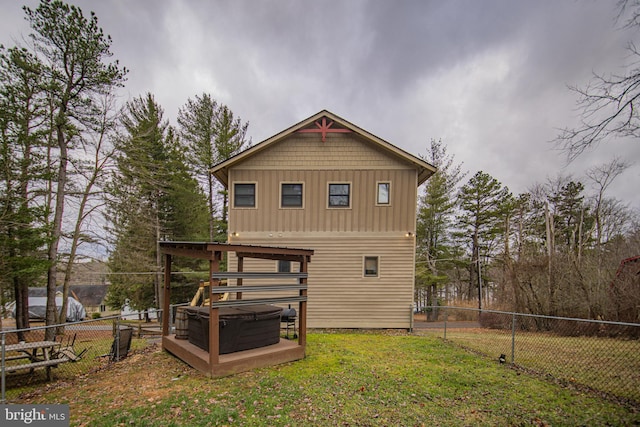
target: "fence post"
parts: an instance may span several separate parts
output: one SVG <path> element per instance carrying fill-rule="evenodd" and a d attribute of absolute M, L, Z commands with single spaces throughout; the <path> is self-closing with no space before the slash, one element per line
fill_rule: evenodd
<path fill-rule="evenodd" d="M 511 362 L 512 366 L 514 364 L 515 354 L 515 340 L 516 320 L 516 315 L 514 312 L 512 315 L 512 333 L 511 354 Z"/>
<path fill-rule="evenodd" d="M 5 334 L 3 331 L 1 334 L 1 392 L 1 401 L 3 404 L 6 402 L 5 389 L 6 388 L 5 383 L 5 363 L 6 359 L 5 344 L 6 344 L 5 339 Z"/>
<path fill-rule="evenodd" d="M 447 327 L 448 313 L 448 306 L 445 310 L 444 323 L 444 334 L 443 339 L 446 340 Z"/>
<path fill-rule="evenodd" d="M 116 316 L 116 321 L 115 326 L 116 324 L 115 341 L 114 339 L 115 345 L 115 361 L 119 361 L 119 354 L 120 344 L 119 342 L 120 338 L 119 334 L 120 326 L 120 320 L 119 315 L 117 318 Z"/>

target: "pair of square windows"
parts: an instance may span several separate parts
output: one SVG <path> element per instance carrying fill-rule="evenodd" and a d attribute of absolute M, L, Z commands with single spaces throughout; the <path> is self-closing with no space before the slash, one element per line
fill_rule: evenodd
<path fill-rule="evenodd" d="M 330 208 L 349 208 L 351 205 L 351 183 L 328 183 L 328 197 L 327 206 Z M 282 208 L 303 208 L 303 183 L 281 183 L 280 202 Z M 256 183 L 236 183 L 234 186 L 234 207 L 245 208 L 252 208 L 256 207 Z M 376 205 L 390 205 L 390 182 L 377 182 Z"/>

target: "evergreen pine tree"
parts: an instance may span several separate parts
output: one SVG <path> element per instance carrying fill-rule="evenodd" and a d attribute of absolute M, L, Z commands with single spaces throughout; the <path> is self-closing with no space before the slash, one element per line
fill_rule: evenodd
<path fill-rule="evenodd" d="M 461 171 L 461 165 L 454 165 L 453 156 L 447 155 L 446 146 L 440 141 L 432 140 L 425 160 L 429 162 L 437 168 L 436 172 L 426 183 L 424 193 L 420 196 L 419 201 L 417 220 L 417 255 L 418 265 L 416 269 L 416 289 L 425 291 L 426 305 L 430 306 L 437 305 L 436 296 L 438 287 L 448 282 L 449 278 L 446 272 L 450 270 L 454 264 L 452 260 L 455 252 L 455 243 L 451 237 L 450 226 L 456 205 L 456 188 L 464 175 Z"/>
<path fill-rule="evenodd" d="M 78 135 L 95 124 L 96 115 L 100 113 L 99 100 L 106 93 L 123 84 L 127 70 L 119 66 L 118 61 L 107 62 L 111 55 L 111 40 L 98 25 L 98 20 L 95 14 L 85 17 L 81 9 L 58 0 L 42 0 L 36 9 L 23 7 L 32 30 L 30 47 L 42 66 L 41 72 L 50 111 L 50 122 L 51 147 L 55 154 L 55 173 L 51 177 L 51 197 L 52 216 L 50 220 L 47 255 L 48 259 L 46 323 L 51 326 L 58 319 L 55 300 L 59 246 L 64 234 L 63 225 L 66 197 L 69 184 L 69 163 L 73 160 L 72 150 L 79 141 Z M 48 328 L 45 338 L 52 339 L 55 331 Z"/>
<path fill-rule="evenodd" d="M 127 298 L 133 308 L 141 310 L 153 306 L 160 306 L 162 277 L 161 273 L 162 261 L 158 246 L 159 240 L 186 240 L 207 239 L 207 213 L 206 200 L 196 182 L 189 174 L 175 133 L 163 117 L 163 111 L 150 93 L 127 103 L 122 121 L 124 133 L 117 142 L 117 171 L 109 188 L 109 210 L 114 238 L 114 249 L 109 261 L 112 271 L 116 273 L 131 273 L 114 275 L 108 301 L 115 306 L 122 306 Z M 180 263 L 174 265 L 179 269 Z M 157 274 L 142 274 L 151 272 Z"/>
<path fill-rule="evenodd" d="M 505 207 L 509 202 L 511 196 L 507 187 L 503 187 L 501 183 L 487 173 L 479 171 L 461 188 L 458 198 L 460 212 L 457 218 L 457 235 L 464 238 L 470 242 L 469 253 L 471 260 L 469 267 L 470 271 L 469 280 L 468 297 L 472 298 L 473 290 L 477 289 L 480 309 L 482 302 L 482 283 L 481 270 L 483 262 L 487 260 L 497 245 L 496 238 L 504 232 L 504 221 Z"/>
<path fill-rule="evenodd" d="M 39 126 L 44 110 L 42 95 L 42 66 L 36 57 L 24 49 L 14 48 L 4 50 L 0 45 L 0 269 L 3 273 L 0 277 L 1 306 L 6 303 L 5 298 L 13 294 L 16 302 L 16 325 L 19 330 L 29 326 L 28 303 L 28 286 L 44 278 L 49 265 L 44 254 L 46 243 L 46 212 L 37 193 L 46 179 L 43 174 L 45 169 L 43 152 L 46 148 L 42 138 L 43 128 Z"/>
<path fill-rule="evenodd" d="M 227 193 L 223 189 L 217 192 L 222 198 L 221 215 L 216 219 L 216 206 L 220 203 L 216 202 L 216 185 L 214 177 L 209 173 L 209 169 L 216 164 L 226 160 L 241 151 L 247 144 L 246 135 L 248 123 L 243 124 L 240 118 L 236 118 L 233 113 L 227 106 L 218 104 L 208 93 L 201 96 L 196 96 L 195 100 L 189 99 L 185 105 L 179 110 L 178 122 L 186 151 L 185 154 L 186 160 L 199 182 L 203 183 L 207 190 L 209 213 L 209 240 L 226 242 L 227 236 L 226 218 L 227 208 Z"/>

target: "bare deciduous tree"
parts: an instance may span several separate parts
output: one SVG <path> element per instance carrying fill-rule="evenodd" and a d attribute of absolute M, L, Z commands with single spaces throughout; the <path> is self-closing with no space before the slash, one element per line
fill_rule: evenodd
<path fill-rule="evenodd" d="M 608 202 L 605 198 L 605 193 L 607 189 L 616 178 L 629 167 L 629 163 L 624 162 L 615 157 L 611 162 L 600 166 L 593 167 L 586 171 L 586 175 L 594 184 L 596 188 L 596 193 L 594 197 L 594 203 L 593 212 L 595 219 L 596 247 L 599 251 L 603 238 L 603 225 L 604 204 Z"/>
<path fill-rule="evenodd" d="M 68 191 L 68 197 L 77 202 L 75 209 L 76 213 L 73 229 L 69 234 L 69 252 L 65 254 L 62 304 L 58 321 L 63 324 L 66 319 L 69 289 L 74 264 L 77 260 L 79 247 L 86 243 L 93 243 L 91 226 L 96 227 L 96 225 L 91 223 L 91 219 L 97 217 L 105 205 L 103 196 L 104 184 L 107 180 L 107 174 L 114 165 L 115 149 L 108 139 L 116 127 L 115 98 L 108 93 L 102 100 L 100 107 L 101 113 L 96 119 L 94 132 L 83 135 L 77 159 L 72 162 L 75 191 Z"/>
<path fill-rule="evenodd" d="M 585 87 L 569 86 L 578 96 L 577 104 L 581 114 L 580 124 L 575 127 L 569 127 L 562 129 L 556 140 L 559 145 L 567 154 L 569 160 L 573 160 L 586 149 L 596 145 L 609 137 L 640 137 L 640 118 L 638 111 L 640 100 L 640 52 L 634 42 L 630 41 L 627 46 L 630 60 L 622 73 L 605 72 L 601 73 L 594 72 L 591 80 Z M 618 22 L 624 21 L 623 28 L 635 33 L 640 29 L 640 0 L 623 0 L 618 2 Z"/>

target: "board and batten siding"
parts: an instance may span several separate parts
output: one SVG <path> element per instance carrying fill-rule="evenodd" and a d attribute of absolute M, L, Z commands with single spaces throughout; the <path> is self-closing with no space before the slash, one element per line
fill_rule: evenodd
<path fill-rule="evenodd" d="M 231 174 L 233 182 L 256 183 L 256 208 L 232 208 L 229 213 L 229 232 L 236 232 L 275 231 L 273 232 L 334 231 L 346 232 L 357 231 L 365 232 L 415 231 L 415 202 L 417 195 L 416 172 L 412 170 L 290 170 L 256 170 L 234 169 Z M 282 183 L 303 183 L 303 208 L 280 208 L 280 189 Z M 328 208 L 328 187 L 329 183 L 349 183 L 351 187 L 351 208 Z M 377 182 L 389 182 L 391 186 L 389 206 L 376 205 Z M 233 202 L 233 184 L 230 198 Z"/>
<path fill-rule="evenodd" d="M 314 249 L 314 256 L 308 266 L 309 277 L 307 325 L 312 328 L 411 328 L 414 281 L 414 240 L 412 236 L 395 233 L 384 233 L 377 235 L 364 235 L 360 233 L 313 233 L 306 235 L 295 233 L 284 233 L 280 236 L 266 237 L 261 233 L 246 233 L 231 239 L 231 243 L 249 243 L 259 245 L 308 248 Z M 278 262 L 250 259 L 245 259 L 244 271 L 276 271 Z M 379 256 L 379 277 L 364 277 L 364 256 Z M 243 285 L 271 284 L 270 281 L 244 279 Z M 273 294 L 245 293 L 243 298 L 273 297 Z M 238 259 L 230 256 L 229 265 L 231 271 L 235 271 Z"/>

